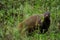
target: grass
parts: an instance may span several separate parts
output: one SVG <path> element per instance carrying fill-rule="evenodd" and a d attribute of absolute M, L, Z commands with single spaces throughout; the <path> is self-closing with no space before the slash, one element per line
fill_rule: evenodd
<path fill-rule="evenodd" d="M 3 0 L 0 2 L 4 5 L 2 6 L 6 6 L 6 8 L 2 8 L 0 11 L 0 40 L 60 40 L 60 29 L 57 29 L 60 27 L 56 24 L 60 23 L 58 22 L 60 19 L 60 6 L 59 8 L 60 4 L 59 6 L 60 1 L 59 0 L 55 1 L 57 0 L 53 1 L 48 0 L 50 1 L 45 0 L 47 1 L 41 0 L 36 1 L 38 0 L 33 1 L 35 0 L 29 0 L 31 1 L 27 0 L 28 1 L 24 0 L 20 0 L 16 1 L 16 0 L 11 1 L 13 0 L 6 1 L 8 0 Z M 45 12 L 46 12 L 46 6 L 48 11 L 49 10 L 51 13 L 50 17 L 51 15 L 51 22 L 48 32 L 44 34 L 40 34 L 34 33 L 34 36 L 33 37 L 29 37 L 25 36 L 26 37 L 21 37 L 19 32 L 18 31 L 17 27 L 20 22 L 32 15 L 37 14 L 41 14 Z M 51 5 L 48 4 L 50 3 Z M 49 7 L 51 6 L 51 8 Z M 0 5 L 1 5 L 1 4 L 0 3 Z M 50 11 L 49 9 L 50 8 Z"/>

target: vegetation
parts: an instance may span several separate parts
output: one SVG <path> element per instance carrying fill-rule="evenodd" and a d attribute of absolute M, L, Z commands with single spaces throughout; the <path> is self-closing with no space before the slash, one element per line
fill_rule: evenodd
<path fill-rule="evenodd" d="M 0 40 L 55 40 L 60 40 L 60 28 L 59 30 L 60 26 L 59 27 L 60 20 L 60 0 L 0 0 Z M 22 39 L 21 38 L 20 34 L 17 29 L 18 24 L 22 21 L 27 18 L 31 15 L 36 14 L 41 14 L 47 11 L 50 11 L 51 15 L 51 22 L 48 32 L 44 34 L 37 34 L 37 33 L 32 37 L 27 37 L 27 36 L 22 38 Z"/>

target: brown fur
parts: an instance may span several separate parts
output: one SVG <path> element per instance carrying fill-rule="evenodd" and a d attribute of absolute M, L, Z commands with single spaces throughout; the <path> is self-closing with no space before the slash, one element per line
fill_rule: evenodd
<path fill-rule="evenodd" d="M 33 15 L 31 16 L 22 22 L 20 23 L 18 27 L 21 33 L 23 34 L 25 30 L 29 32 L 27 33 L 31 33 L 39 27 L 41 23 L 41 16 L 42 16 L 44 15 Z M 44 17 L 42 17 L 42 18 L 43 18 Z"/>
<path fill-rule="evenodd" d="M 41 15 L 33 15 L 28 18 L 19 24 L 18 28 L 19 28 L 21 34 L 28 33 L 30 36 L 30 33 L 34 32 L 35 29 L 36 31 L 39 27 L 39 29 L 42 34 L 44 29 L 44 33 L 47 32 L 50 25 L 50 14 L 51 13 L 47 12 Z"/>

